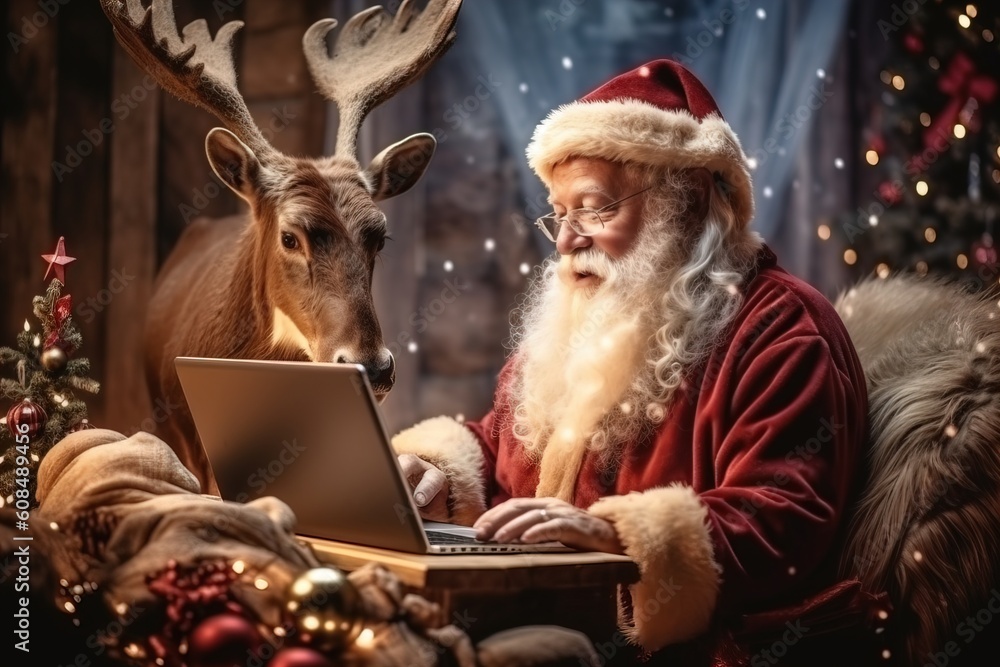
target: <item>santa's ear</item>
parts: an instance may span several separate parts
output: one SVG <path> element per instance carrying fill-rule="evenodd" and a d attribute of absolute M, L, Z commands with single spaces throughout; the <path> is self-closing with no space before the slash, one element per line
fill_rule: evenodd
<path fill-rule="evenodd" d="M 715 178 L 709 169 L 702 167 L 690 169 L 689 175 L 692 180 L 693 199 L 689 213 L 690 221 L 695 224 L 700 224 L 708 215 L 710 200 L 715 184 Z"/>

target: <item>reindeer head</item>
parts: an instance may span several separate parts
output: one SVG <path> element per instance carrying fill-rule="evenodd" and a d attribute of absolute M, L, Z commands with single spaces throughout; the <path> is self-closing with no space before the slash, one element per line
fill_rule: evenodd
<path fill-rule="evenodd" d="M 385 396 L 394 382 L 394 361 L 383 343 L 370 292 L 374 262 L 387 237 L 387 221 L 375 202 L 406 192 L 421 177 L 437 144 L 430 134 L 415 134 L 385 149 L 363 168 L 356 157 L 358 131 L 367 113 L 420 76 L 454 41 L 453 27 L 462 0 L 430 0 L 425 10 L 417 13 L 410 0 L 404 0 L 394 18 L 377 6 L 359 13 L 345 24 L 330 56 L 325 37 L 338 23 L 331 19 L 319 21 L 304 34 L 303 45 L 309 68 L 320 91 L 338 106 L 340 117 L 335 155 L 316 159 L 295 158 L 281 154 L 262 136 L 237 88 L 231 43 L 242 22 L 227 22 L 212 40 L 204 20 L 194 21 L 178 33 L 171 0 L 154 0 L 147 10 L 140 0 L 100 0 L 122 46 L 167 91 L 214 114 L 229 129 L 215 128 L 206 136 L 206 152 L 215 174 L 250 205 L 254 220 L 246 232 L 253 249 L 252 266 L 255 296 L 271 307 L 271 343 L 276 347 L 295 346 L 313 360 L 358 363 L 366 367 L 376 394 Z"/>

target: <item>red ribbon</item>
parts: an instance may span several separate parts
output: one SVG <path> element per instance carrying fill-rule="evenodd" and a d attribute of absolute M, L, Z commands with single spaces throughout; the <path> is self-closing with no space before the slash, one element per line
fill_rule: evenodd
<path fill-rule="evenodd" d="M 54 326 L 44 342 L 43 350 L 56 345 L 61 348 L 68 354 L 72 354 L 75 350 L 72 346 L 59 338 L 59 332 L 63 324 L 72 312 L 72 296 L 68 294 L 57 299 L 53 306 L 52 313 L 54 322 Z"/>
<path fill-rule="evenodd" d="M 58 331 L 67 317 L 69 317 L 72 311 L 72 296 L 67 294 L 56 300 L 53 308 L 54 328 Z"/>
<path fill-rule="evenodd" d="M 924 145 L 929 148 L 944 141 L 945 144 L 950 143 L 954 126 L 962 120 L 960 116 L 963 109 L 971 99 L 975 99 L 978 106 L 973 109 L 969 118 L 964 121 L 971 133 L 979 130 L 979 117 L 975 112 L 982 106 L 990 104 L 998 94 L 998 83 L 992 76 L 977 73 L 975 64 L 964 52 L 959 52 L 953 57 L 945 73 L 939 78 L 938 85 L 939 89 L 951 98 L 924 133 Z M 935 150 L 941 150 L 941 146 L 935 146 Z"/>

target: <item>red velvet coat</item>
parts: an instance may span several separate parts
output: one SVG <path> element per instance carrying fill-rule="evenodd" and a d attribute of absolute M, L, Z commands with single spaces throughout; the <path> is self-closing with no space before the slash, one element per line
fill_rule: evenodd
<path fill-rule="evenodd" d="M 592 452 L 583 459 L 572 502 L 614 522 L 627 553 L 639 564 L 643 579 L 626 595 L 624 624 L 630 637 L 650 650 L 703 636 L 713 626 L 734 627 L 743 614 L 792 605 L 837 584 L 834 573 L 837 548 L 859 480 L 867 428 L 867 395 L 862 369 L 846 330 L 831 304 L 814 289 L 776 266 L 774 254 L 766 247 L 760 253 L 757 272 L 744 287 L 745 300 L 726 339 L 680 391 L 655 439 L 630 445 L 618 471 L 602 470 Z M 468 523 L 485 508 L 512 497 L 535 496 L 541 466 L 523 456 L 509 424 L 512 407 L 507 399 L 510 365 L 502 372 L 493 410 L 481 421 L 464 425 L 476 436 L 471 443 L 437 418 L 397 435 L 396 449 L 414 452 L 444 466 L 453 483 L 454 518 Z M 422 448 L 413 444 L 431 432 L 449 447 Z M 835 605 L 857 593 L 853 587 L 831 592 Z"/>

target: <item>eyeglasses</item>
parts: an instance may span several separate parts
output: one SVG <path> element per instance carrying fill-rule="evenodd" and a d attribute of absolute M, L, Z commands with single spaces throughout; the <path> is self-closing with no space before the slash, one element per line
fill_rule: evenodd
<path fill-rule="evenodd" d="M 558 237 L 562 225 L 567 223 L 576 234 L 583 236 L 593 236 L 604 228 L 604 221 L 600 214 L 629 199 L 645 192 L 653 187 L 651 186 L 597 209 L 587 207 L 570 210 L 560 218 L 556 212 L 537 218 L 535 224 L 549 240 L 555 243 Z"/>

